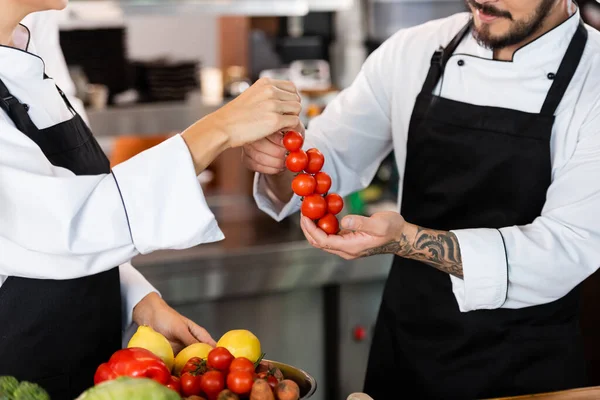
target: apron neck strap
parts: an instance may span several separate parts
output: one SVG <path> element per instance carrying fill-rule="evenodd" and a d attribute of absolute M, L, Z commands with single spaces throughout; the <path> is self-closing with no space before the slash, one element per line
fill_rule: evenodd
<path fill-rule="evenodd" d="M 422 89 L 422 93 L 431 95 L 434 90 L 444 71 L 446 64 L 460 43 L 471 28 L 473 22 L 471 18 L 468 23 L 461 29 L 448 45 L 446 48 L 440 47 L 433 55 L 431 59 L 431 65 L 429 71 Z"/>
<path fill-rule="evenodd" d="M 13 96 L 2 80 L 0 78 L 0 109 L 4 110 L 19 130 L 27 135 L 32 134 L 38 130 L 34 123 L 31 120 L 28 114 L 29 106 L 20 102 L 17 98 Z"/>
<path fill-rule="evenodd" d="M 578 67 L 586 45 L 588 37 L 588 33 L 583 21 L 580 20 L 578 28 L 570 43 L 565 55 L 557 72 L 554 76 L 549 74 L 549 78 L 554 80 L 541 110 L 541 115 L 553 116 L 561 101 Z"/>

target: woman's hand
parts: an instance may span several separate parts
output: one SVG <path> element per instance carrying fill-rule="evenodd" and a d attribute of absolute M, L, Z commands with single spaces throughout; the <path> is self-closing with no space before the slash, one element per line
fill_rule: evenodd
<path fill-rule="evenodd" d="M 133 321 L 141 326 L 145 325 L 150 327 L 167 338 L 171 344 L 176 355 L 182 349 L 192 344 L 200 342 L 206 343 L 212 346 L 216 346 L 216 343 L 209 333 L 203 328 L 187 318 L 180 314 L 172 308 L 156 293 L 150 293 L 139 302 L 135 307 L 133 313 Z"/>
<path fill-rule="evenodd" d="M 294 84 L 290 82 L 267 79 L 261 79 L 235 99 L 217 111 L 207 116 L 183 132 L 182 136 L 190 149 L 198 173 L 209 165 L 220 153 L 229 148 L 240 147 L 244 145 L 264 138 L 275 133 L 291 129 L 300 125 L 299 115 L 301 111 L 300 97 Z"/>

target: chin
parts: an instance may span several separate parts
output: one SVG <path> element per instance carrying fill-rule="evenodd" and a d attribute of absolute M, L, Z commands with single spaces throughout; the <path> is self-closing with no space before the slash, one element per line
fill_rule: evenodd
<path fill-rule="evenodd" d="M 62 10 L 66 8 L 69 2 L 69 0 L 47 0 L 46 5 L 47 9 L 50 10 Z"/>

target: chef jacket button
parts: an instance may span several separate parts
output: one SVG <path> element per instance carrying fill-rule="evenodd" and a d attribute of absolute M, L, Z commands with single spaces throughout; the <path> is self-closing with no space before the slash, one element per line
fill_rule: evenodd
<path fill-rule="evenodd" d="M 25 111 L 29 111 L 30 108 L 28 104 L 23 104 L 23 105 L 25 109 Z"/>
<path fill-rule="evenodd" d="M 550 80 L 554 80 L 555 78 L 555 74 L 553 73 L 548 73 L 547 78 Z"/>
<path fill-rule="evenodd" d="M 457 63 L 459 66 L 463 66 L 465 65 L 465 61 L 461 59 L 460 60 L 459 59 Z"/>

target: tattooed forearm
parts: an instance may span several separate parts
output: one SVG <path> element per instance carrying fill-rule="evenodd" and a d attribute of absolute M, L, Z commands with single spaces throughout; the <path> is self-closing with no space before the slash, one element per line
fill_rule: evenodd
<path fill-rule="evenodd" d="M 434 230 L 417 227 L 416 235 L 411 240 L 406 234 L 402 234 L 399 241 L 394 241 L 379 247 L 367 250 L 363 255 L 368 256 L 379 254 L 396 254 L 402 257 L 420 261 L 432 266 L 439 270 L 460 278 L 463 278 L 462 260 L 458 241 L 455 235 L 451 232 Z"/>

